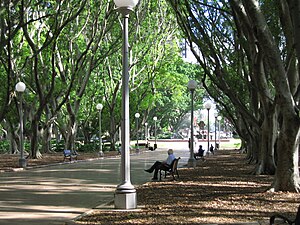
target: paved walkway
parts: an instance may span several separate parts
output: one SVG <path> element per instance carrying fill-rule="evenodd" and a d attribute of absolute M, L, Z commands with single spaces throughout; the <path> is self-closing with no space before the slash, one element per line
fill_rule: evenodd
<path fill-rule="evenodd" d="M 102 159 L 85 162 L 81 162 L 37 168 L 18 172 L 0 173 L 0 224 L 21 225 L 41 225 L 45 224 L 50 225 L 62 224 L 66 221 L 70 220 L 95 207 L 113 200 L 113 194 L 119 182 L 120 176 L 120 157 L 116 158 Z M 152 175 L 142 171 L 149 167 L 155 159 L 164 160 L 167 156 L 166 149 L 157 149 L 157 150 L 131 156 L 131 180 L 133 185 L 138 185 L 149 181 Z M 184 143 L 177 145 L 175 152 L 176 156 L 181 158 L 179 166 L 186 164 L 189 156 L 189 153 Z"/>

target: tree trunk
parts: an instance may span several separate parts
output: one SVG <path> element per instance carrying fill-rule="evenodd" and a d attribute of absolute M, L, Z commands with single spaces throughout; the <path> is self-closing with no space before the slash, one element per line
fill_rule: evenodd
<path fill-rule="evenodd" d="M 259 159 L 258 165 L 256 169 L 256 174 L 259 175 L 265 174 L 270 175 L 274 175 L 276 170 L 274 158 L 274 139 L 275 139 L 273 134 L 274 132 L 274 122 L 277 123 L 276 119 L 272 116 L 275 114 L 270 113 L 270 115 L 265 117 L 263 124 L 262 123 L 261 136 L 261 140 L 259 146 L 260 150 Z"/>
<path fill-rule="evenodd" d="M 277 144 L 278 163 L 274 181 L 273 185 L 274 191 L 293 191 L 300 192 L 299 177 L 299 173 L 298 158 L 300 130 L 299 128 L 300 122 L 298 115 L 295 113 L 291 113 L 289 110 L 283 109 L 285 116 L 283 116 L 283 120 Z"/>
<path fill-rule="evenodd" d="M 13 126 L 11 122 L 7 120 L 3 120 L 2 122 L 2 126 L 3 126 L 6 132 L 6 139 L 9 141 L 10 145 L 9 150 L 10 154 L 16 154 L 20 151 L 18 151 L 19 147 L 18 142 L 19 144 L 19 135 L 17 134 L 18 130 L 14 130 Z"/>
<path fill-rule="evenodd" d="M 39 150 L 38 145 L 38 138 L 39 140 L 38 131 L 38 123 L 39 119 L 38 119 L 35 117 L 34 117 L 31 123 L 31 136 L 30 140 L 31 144 L 31 152 L 30 154 L 33 159 L 37 159 L 42 157 L 42 155 Z"/>
<path fill-rule="evenodd" d="M 69 109 L 69 121 L 66 132 L 65 149 L 75 150 L 75 143 L 77 131 L 77 127 L 76 118 L 75 114 L 73 112 L 71 113 Z"/>

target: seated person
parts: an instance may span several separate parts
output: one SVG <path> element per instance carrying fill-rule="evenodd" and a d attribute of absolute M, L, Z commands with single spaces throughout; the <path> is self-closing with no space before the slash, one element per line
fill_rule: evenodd
<path fill-rule="evenodd" d="M 159 169 L 169 169 L 170 167 L 170 166 L 175 158 L 175 156 L 172 149 L 169 149 L 168 152 L 168 156 L 166 160 L 167 161 L 159 162 L 161 161 L 156 161 L 150 168 L 145 170 L 147 172 L 152 173 L 154 170 L 154 175 L 152 179 L 153 180 L 158 180 L 158 173 Z"/>
<path fill-rule="evenodd" d="M 194 154 L 194 158 L 197 159 L 196 157 L 200 157 L 203 161 L 204 159 L 204 153 L 205 151 L 202 147 L 202 145 L 200 145 L 198 151 L 199 152 Z"/>

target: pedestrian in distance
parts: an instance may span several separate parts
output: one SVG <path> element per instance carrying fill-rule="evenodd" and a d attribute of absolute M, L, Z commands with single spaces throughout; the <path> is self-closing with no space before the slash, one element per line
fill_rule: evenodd
<path fill-rule="evenodd" d="M 212 144 L 211 145 L 209 150 L 213 155 L 214 153 L 214 148 Z"/>

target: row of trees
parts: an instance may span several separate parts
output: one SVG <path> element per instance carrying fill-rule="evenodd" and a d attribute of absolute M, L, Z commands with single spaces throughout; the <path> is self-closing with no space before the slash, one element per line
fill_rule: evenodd
<path fill-rule="evenodd" d="M 61 135 L 67 149 L 74 148 L 75 139 L 80 135 L 87 142 L 98 133 L 98 125 L 96 104 L 101 102 L 104 106 L 103 113 L 103 133 L 108 133 L 112 143 L 111 147 L 113 151 L 120 124 L 121 98 L 121 74 L 122 62 L 121 57 L 122 35 L 121 17 L 114 9 L 114 3 L 110 0 L 33 1 L 27 0 L 17 0 L 15 1 L 1 1 L 0 6 L 0 46 L 0 78 L 2 83 L 1 96 L 0 121 L 2 129 L 10 143 L 11 152 L 18 153 L 18 100 L 14 88 L 17 81 L 23 81 L 27 87 L 24 97 L 24 106 L 25 136 L 30 142 L 29 155 L 34 158 L 40 157 L 51 149 L 50 142 L 54 135 L 59 139 Z M 186 85 L 190 77 L 197 76 L 196 65 L 190 65 L 182 60 L 178 46 L 179 34 L 175 19 L 165 1 L 155 0 L 143 0 L 138 6 L 130 18 L 130 105 L 132 122 L 136 112 L 140 112 L 143 125 L 147 121 L 152 125 L 154 116 L 159 117 L 160 127 L 169 127 L 176 129 L 177 124 L 188 108 L 188 93 Z"/>
<path fill-rule="evenodd" d="M 299 191 L 298 149 L 299 145 L 299 45 L 299 8 L 298 1 L 240 0 L 201 1 L 193 0 L 142 0 L 130 18 L 130 105 L 132 121 L 135 113 L 139 112 L 142 116 L 141 123 L 153 123 L 152 116 L 159 116 L 161 127 L 176 129 L 176 125 L 187 111 L 189 100 L 186 84 L 192 78 L 201 81 L 205 89 L 216 102 L 223 115 L 233 123 L 247 150 L 249 159 L 257 163 L 256 174 L 276 174 L 273 186 L 275 190 L 286 190 Z M 26 0 L 0 1 L 0 63 L 0 77 L 3 87 L 0 91 L 1 99 L 0 122 L 11 142 L 12 150 L 16 151 L 18 117 L 14 86 L 20 79 L 27 84 L 25 100 L 26 137 L 30 138 L 30 153 L 32 157 L 39 157 L 42 152 L 48 152 L 52 133 L 62 134 L 67 148 L 72 148 L 77 135 L 83 135 L 87 142 L 97 130 L 97 117 L 96 104 L 102 102 L 104 106 L 103 117 L 103 127 L 109 134 L 113 143 L 120 123 L 121 55 L 121 17 L 114 9 L 113 1 L 108 0 L 32 1 Z M 178 42 L 180 38 L 178 28 L 187 39 L 199 64 L 195 65 L 184 63 L 179 54 Z M 202 93 L 197 92 L 197 103 L 201 102 Z"/>
<path fill-rule="evenodd" d="M 176 14 L 177 20 L 190 45 L 194 54 L 204 71 L 202 82 L 204 87 L 219 105 L 219 109 L 234 125 L 243 142 L 243 146 L 247 149 L 249 159 L 257 163 L 256 174 L 275 174 L 273 186 L 274 190 L 299 191 L 299 175 L 298 162 L 299 140 L 299 99 L 300 95 L 299 80 L 299 59 L 300 55 L 299 34 L 300 15 L 299 10 L 299 1 L 295 0 L 288 1 L 284 0 L 273 1 L 261 0 L 226 0 L 216 1 L 180 0 L 168 0 Z"/>

